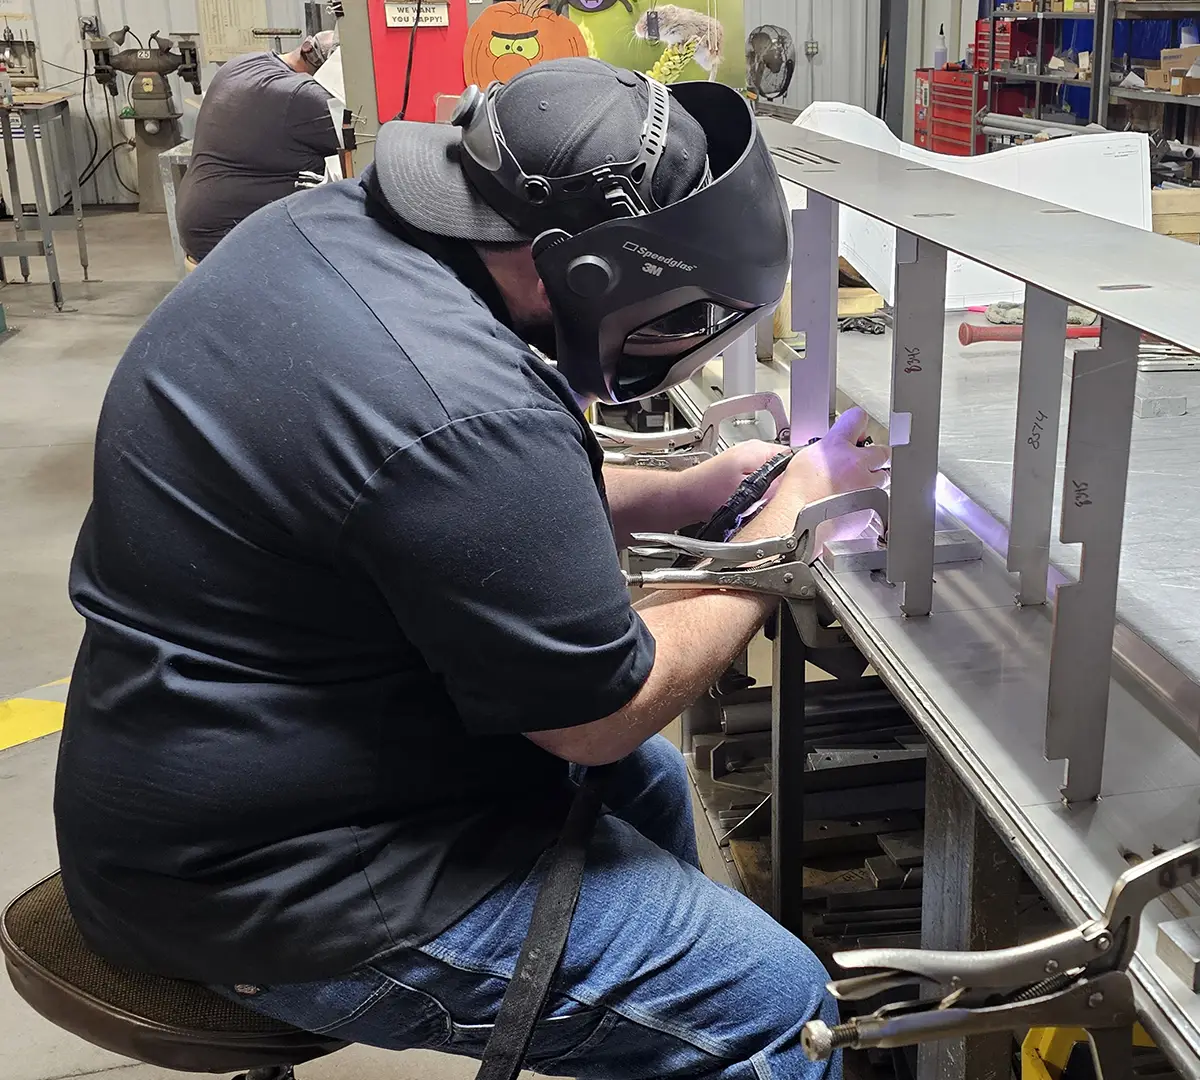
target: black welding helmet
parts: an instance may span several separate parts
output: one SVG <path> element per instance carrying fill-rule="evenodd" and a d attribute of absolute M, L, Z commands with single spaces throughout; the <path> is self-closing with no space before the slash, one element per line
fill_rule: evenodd
<path fill-rule="evenodd" d="M 712 82 L 665 85 L 592 59 L 540 63 L 505 84 L 467 88 L 451 121 L 462 133 L 450 153 L 469 185 L 470 205 L 440 188 L 443 221 L 422 225 L 432 231 L 493 243 L 532 239 L 533 258 L 552 307 L 558 367 L 578 394 L 618 403 L 658 393 L 688 378 L 730 342 L 772 312 L 783 291 L 790 260 L 789 214 L 779 179 L 747 101 L 734 89 Z M 402 172 L 413 176 L 414 136 L 385 138 L 388 126 L 379 134 L 386 151 L 380 179 L 390 204 L 412 202 L 412 213 L 428 223 L 430 200 L 403 182 Z M 390 184 L 387 170 L 404 152 L 409 156 Z M 557 129 L 545 115 L 562 113 Z M 520 86 L 521 108 L 512 104 Z"/>

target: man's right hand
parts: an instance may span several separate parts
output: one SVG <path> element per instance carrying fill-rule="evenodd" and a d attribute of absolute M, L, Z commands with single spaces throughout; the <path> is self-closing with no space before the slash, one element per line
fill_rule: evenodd
<path fill-rule="evenodd" d="M 798 451 L 780 481 L 776 496 L 795 504 L 796 512 L 805 505 L 835 494 L 883 485 L 886 480 L 890 448 L 878 445 L 858 446 L 866 436 L 869 420 L 867 414 L 856 406 L 842 414 L 822 439 Z"/>

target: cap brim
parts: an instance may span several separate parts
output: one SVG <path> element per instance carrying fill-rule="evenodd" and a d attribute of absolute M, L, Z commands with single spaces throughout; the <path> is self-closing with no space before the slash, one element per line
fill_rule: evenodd
<path fill-rule="evenodd" d="M 375 167 L 382 192 L 392 210 L 404 221 L 428 233 L 486 243 L 511 243 L 530 239 L 485 202 L 468 181 L 458 162 L 461 139 L 460 128 L 446 124 L 399 121 L 389 121 L 379 130 L 375 146 Z"/>

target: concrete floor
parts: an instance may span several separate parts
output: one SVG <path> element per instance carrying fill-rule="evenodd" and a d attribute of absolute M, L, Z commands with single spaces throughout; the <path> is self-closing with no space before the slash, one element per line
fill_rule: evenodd
<path fill-rule="evenodd" d="M 92 448 L 97 415 L 110 372 L 138 327 L 175 281 L 166 218 L 129 213 L 87 214 L 91 283 L 84 284 L 69 234 L 58 234 L 69 312 L 53 311 L 42 260 L 32 260 L 32 284 L 0 287 L 0 298 L 12 332 L 0 340 L 0 700 L 69 674 L 82 626 L 67 599 L 66 576 L 71 551 L 90 496 Z M 6 826 L 0 845 L 0 904 L 56 866 L 51 808 L 52 782 L 58 735 L 52 735 L 0 752 L 0 822 Z M 52 1080 L 103 1075 L 108 1080 L 167 1080 L 185 1075 L 141 1065 L 94 1047 L 42 1020 L 16 996 L 6 978 L 0 978 L 0 1077 L 4 1080 Z M 356 1047 L 299 1068 L 300 1080 L 467 1080 L 478 1068 L 474 1062 L 445 1055 L 417 1052 L 398 1054 Z M 16 259 L 7 260 L 9 274 L 20 280 Z"/>

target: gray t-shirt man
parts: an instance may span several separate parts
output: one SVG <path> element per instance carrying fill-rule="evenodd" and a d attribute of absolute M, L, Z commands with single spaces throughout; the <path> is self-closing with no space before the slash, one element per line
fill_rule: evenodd
<path fill-rule="evenodd" d="M 225 234 L 257 209 L 294 192 L 299 173 L 324 171 L 324 159 L 338 151 L 338 138 L 328 109 L 329 93 L 308 74 L 294 70 L 283 57 L 271 52 L 246 54 L 226 63 L 209 85 L 198 117 L 192 157 L 178 192 L 176 214 L 181 243 L 187 254 L 197 261 L 205 257 Z"/>

